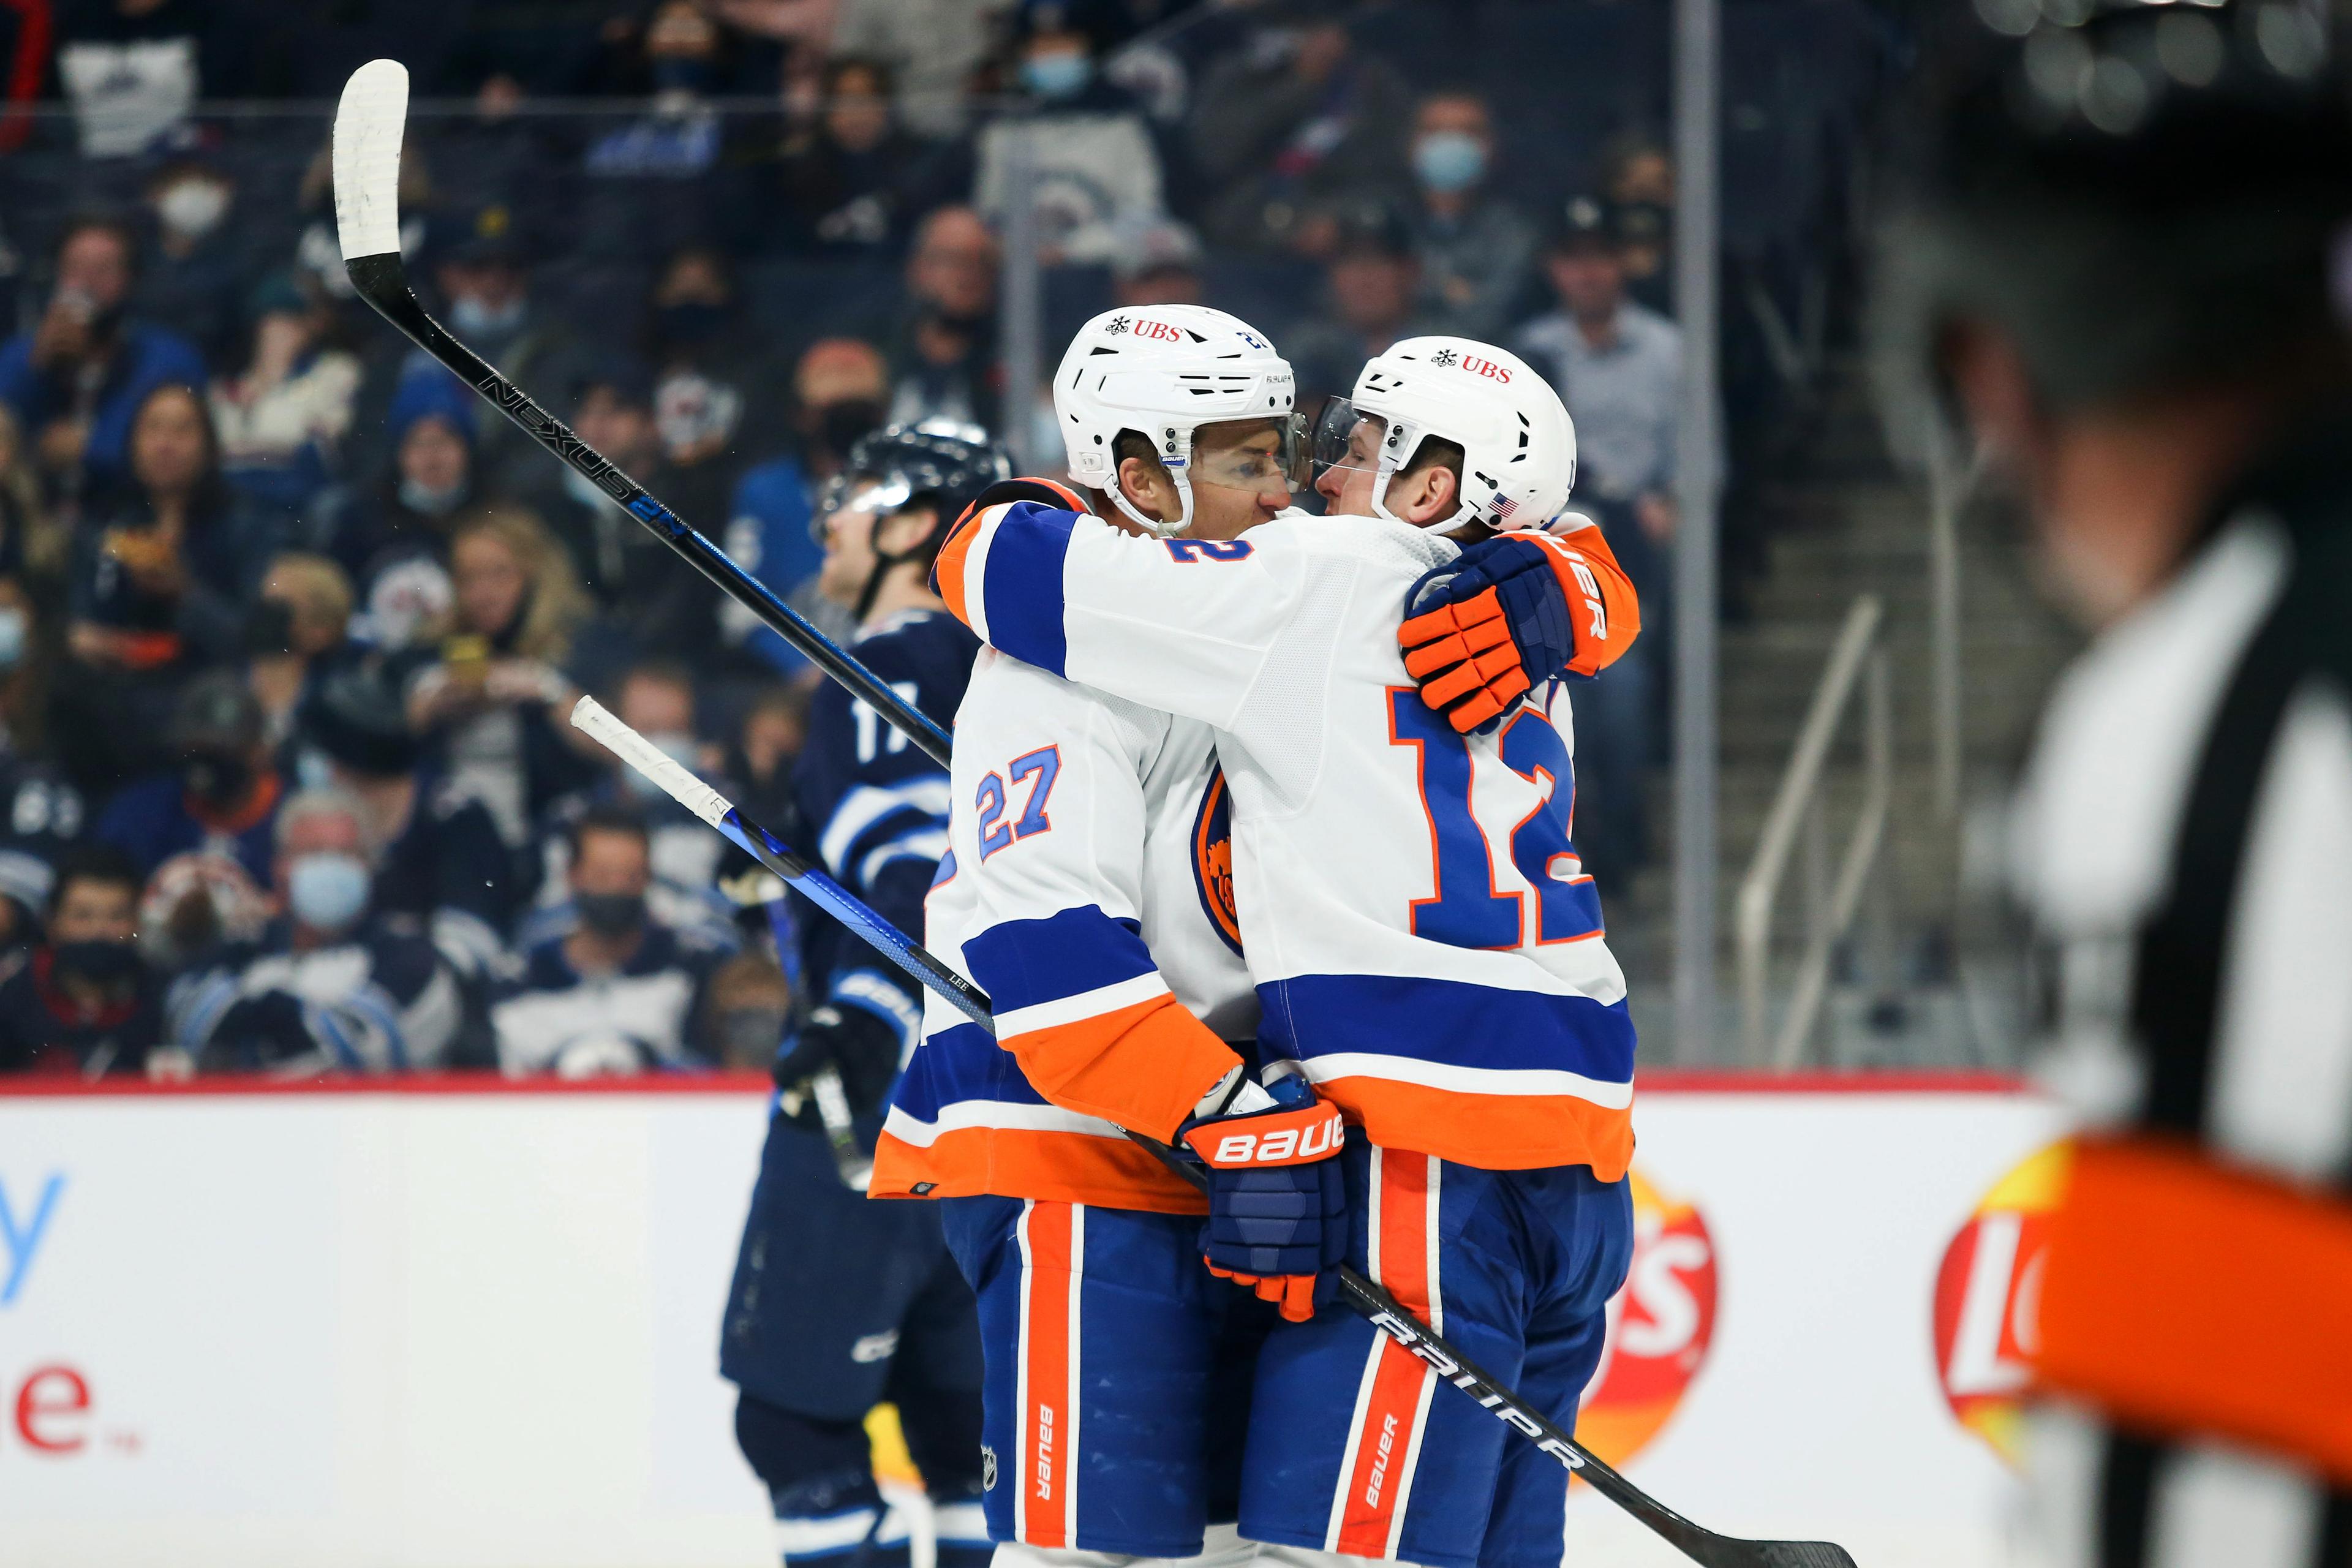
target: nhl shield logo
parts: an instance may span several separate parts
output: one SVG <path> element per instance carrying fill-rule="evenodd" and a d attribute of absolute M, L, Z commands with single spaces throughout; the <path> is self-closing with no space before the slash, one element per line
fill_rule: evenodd
<path fill-rule="evenodd" d="M 997 1458 L 992 1447 L 983 1444 L 981 1448 L 982 1487 L 984 1491 L 992 1490 L 997 1481 Z"/>

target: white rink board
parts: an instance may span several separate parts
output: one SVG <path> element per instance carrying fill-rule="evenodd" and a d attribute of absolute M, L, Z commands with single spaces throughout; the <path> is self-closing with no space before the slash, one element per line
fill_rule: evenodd
<path fill-rule="evenodd" d="M 732 1447 L 732 1391 L 716 1376 L 716 1330 L 764 1123 L 765 1096 L 745 1079 L 677 1092 L 633 1088 L 0 1096 L 0 1568 L 759 1568 L 772 1562 L 763 1493 Z M 1718 1284 L 1713 1345 L 1662 1431 L 1626 1468 L 1667 1504 L 1720 1531 L 1843 1539 L 1866 1568 L 1966 1568 L 2006 1563 L 1999 1545 L 2013 1488 L 1993 1453 L 1951 1416 L 1937 1379 L 1929 1313 L 1944 1248 L 1996 1179 L 2061 1130 L 2049 1104 L 2014 1092 L 1728 1092 L 1697 1086 L 1644 1090 L 1637 1168 L 1656 1189 L 1698 1208 L 1715 1247 Z M 1570 1564 L 1675 1563 L 1588 1493 L 1570 1510 Z"/>

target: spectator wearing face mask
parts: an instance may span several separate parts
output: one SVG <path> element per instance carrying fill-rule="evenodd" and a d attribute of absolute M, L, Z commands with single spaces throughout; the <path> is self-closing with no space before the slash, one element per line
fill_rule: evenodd
<path fill-rule="evenodd" d="M 541 307 L 534 293 L 532 273 L 514 209 L 502 200 L 476 207 L 458 217 L 457 236 L 442 253 L 432 271 L 447 326 L 464 342 L 519 385 L 529 387 L 562 386 L 580 372 L 583 348 L 574 329 L 561 315 Z M 467 410 L 475 424 L 476 469 L 506 486 L 512 479 L 533 480 L 547 459 L 535 442 L 488 405 L 477 401 Z M 412 357 L 411 373 L 425 367 Z"/>
<path fill-rule="evenodd" d="M 994 339 L 1000 254 L 995 237 L 977 212 L 967 206 L 947 206 L 931 213 L 919 226 L 907 267 L 908 304 L 892 336 L 887 354 L 891 385 L 885 422 L 909 425 L 937 419 L 992 428 L 998 415 L 1003 373 Z"/>
<path fill-rule="evenodd" d="M 1109 0 L 1023 0 L 1015 19 L 1013 77 L 1028 101 L 1021 113 L 996 120 L 982 128 L 978 140 L 973 205 L 985 217 L 1000 221 L 1011 200 L 1008 166 L 1013 137 L 1026 138 L 1034 179 L 1034 204 L 1042 249 L 1047 262 L 1105 263 L 1117 253 L 1121 230 L 1164 214 L 1162 160 L 1148 120 L 1131 95 L 1099 74 L 1098 58 L 1120 20 Z"/>
<path fill-rule="evenodd" d="M 370 657 L 340 664 L 311 684 L 299 710 L 298 735 L 308 775 L 320 776 L 352 797 L 361 810 L 366 840 L 382 847 L 376 860 L 373 908 L 390 930 L 428 936 L 471 996 L 505 971 L 508 955 L 504 940 L 531 892 L 531 863 L 505 845 L 482 803 L 449 790 L 409 726 L 395 674 L 385 658 Z"/>
<path fill-rule="evenodd" d="M 139 255 L 130 228 L 112 218 L 91 217 L 69 224 L 55 252 L 56 284 L 37 323 L 0 346 L 0 395 L 33 437 L 39 462 L 56 493 L 71 504 L 103 491 L 122 477 L 127 467 L 133 416 L 157 388 L 170 382 L 202 388 L 207 376 L 202 355 L 184 336 L 127 315 Z"/>
<path fill-rule="evenodd" d="M 773 246 L 787 251 L 848 258 L 894 256 L 905 248 L 915 217 L 935 204 L 935 188 L 944 173 L 940 148 L 902 130 L 893 110 L 889 68 L 876 60 L 838 57 L 826 66 L 822 80 L 823 101 L 814 122 L 788 139 L 779 156 Z"/>
<path fill-rule="evenodd" d="M 522 974 L 491 1011 L 500 1065 L 510 1075 L 591 1076 L 709 1067 L 717 1056 L 704 994 L 717 958 L 688 946 L 676 932 L 652 921 L 646 898 L 653 881 L 648 835 L 642 821 L 624 809 L 604 806 L 584 815 L 571 830 L 569 880 L 576 923 L 570 932 L 542 940 L 524 952 Z"/>
<path fill-rule="evenodd" d="M 252 323 L 247 357 L 236 374 L 215 382 L 208 403 L 220 442 L 223 476 L 231 486 L 257 504 L 293 519 L 306 512 L 334 475 L 342 440 L 350 427 L 362 370 L 356 355 L 326 344 L 329 320 L 320 302 L 303 292 L 289 274 L 277 273 L 262 280 L 248 301 Z"/>
<path fill-rule="evenodd" d="M 142 319 L 170 323 L 195 345 L 211 366 L 226 369 L 237 350 L 250 268 L 239 223 L 233 221 L 237 188 L 228 163 L 200 154 L 168 161 L 147 184 L 144 201 L 155 222 L 156 247 L 135 285 L 132 303 Z"/>
<path fill-rule="evenodd" d="M 216 669 L 194 679 L 182 696 L 167 736 L 179 759 L 175 771 L 135 782 L 117 794 L 99 816 L 94 837 L 126 851 L 144 876 L 175 855 L 198 850 L 231 857 L 258 883 L 268 881 L 276 819 L 284 792 L 258 701 L 236 673 Z"/>
<path fill-rule="evenodd" d="M 48 908 L 47 938 L 0 987 L 0 1074 L 31 1073 L 94 1079 L 142 1073 L 163 1039 L 161 980 L 143 960 L 136 941 L 135 915 L 142 885 L 139 871 L 120 850 L 94 846 L 76 852 L 60 864 Z"/>
<path fill-rule="evenodd" d="M 1634 302 L 1662 316 L 1673 316 L 1673 232 L 1675 195 L 1675 164 L 1668 149 L 1645 135 L 1635 133 L 1619 139 L 1602 153 L 1602 194 L 1613 214 L 1626 293 Z"/>
<path fill-rule="evenodd" d="M 317 788 L 293 795 L 278 820 L 271 885 L 281 911 L 256 942 L 233 945 L 173 985 L 166 999 L 171 1037 L 206 1071 L 263 1071 L 291 1078 L 336 1073 L 382 1073 L 433 1068 L 442 1062 L 462 1023 L 462 996 L 454 976 L 425 937 L 392 930 L 373 911 L 373 847 L 360 803 L 341 791 Z"/>
<path fill-rule="evenodd" d="M 447 556 L 449 533 L 458 515 L 475 497 L 475 429 L 469 393 L 444 370 L 430 366 L 404 375 L 387 421 L 394 459 L 391 469 L 373 495 L 333 509 L 327 526 L 328 552 L 352 579 L 362 615 L 361 633 L 373 647 L 403 647 L 446 615 L 450 604 Z"/>
<path fill-rule="evenodd" d="M 969 0 L 838 0 L 830 45 L 837 54 L 887 63 L 896 83 L 896 110 L 900 120 L 916 134 L 935 139 L 955 138 L 966 129 L 971 79 L 988 56 L 992 42 L 992 8 Z"/>
<path fill-rule="evenodd" d="M 1423 312 L 1433 331 L 1489 340 L 1499 334 L 1529 279 L 1538 238 L 1532 219 L 1492 188 L 1496 141 L 1487 104 L 1474 91 L 1444 91 L 1423 98 L 1415 115 L 1410 154 L 1417 200 L 1413 210 Z"/>
<path fill-rule="evenodd" d="M 734 37 L 696 0 L 657 0 L 632 38 L 634 57 L 616 61 L 616 87 L 633 96 L 650 96 L 653 111 L 598 138 L 589 147 L 584 166 L 592 175 L 612 178 L 688 179 L 706 173 L 719 159 L 723 127 L 708 100 L 733 86 Z"/>
<path fill-rule="evenodd" d="M 888 385 L 887 366 L 878 350 L 856 338 L 829 338 L 813 344 L 803 353 L 794 376 L 794 426 L 798 447 L 748 469 L 734 493 L 726 541 L 729 552 L 743 567 L 838 641 L 855 632 L 847 619 L 814 590 L 814 578 L 824 552 L 812 531 L 814 500 L 858 439 L 879 426 Z M 721 634 L 780 674 L 797 677 L 812 668 L 801 655 L 748 611 L 730 600 L 719 605 Z"/>
<path fill-rule="evenodd" d="M 739 944 L 732 906 L 714 886 L 722 860 L 739 859 L 705 824 L 637 773 L 600 750 L 606 772 L 578 807 L 560 806 L 561 821 L 550 826 L 541 854 L 545 900 L 517 931 L 517 947 L 526 950 L 576 929 L 582 914 L 569 896 L 569 858 L 574 845 L 572 825 L 582 811 L 614 807 L 636 818 L 646 831 L 653 875 L 646 894 L 651 918 L 698 951 L 733 951 Z M 697 738 L 695 678 L 683 665 L 656 661 L 633 667 L 619 679 L 607 702 L 615 713 L 671 759 L 701 776 L 712 776 L 716 752 Z"/>
<path fill-rule="evenodd" d="M 764 334 L 750 329 L 733 267 L 725 254 L 698 244 L 677 250 L 662 267 L 649 298 L 645 336 L 646 360 L 653 367 L 655 423 L 671 473 L 664 500 L 688 518 L 720 518 L 750 455 L 750 441 L 765 441 L 787 404 L 782 372 Z"/>

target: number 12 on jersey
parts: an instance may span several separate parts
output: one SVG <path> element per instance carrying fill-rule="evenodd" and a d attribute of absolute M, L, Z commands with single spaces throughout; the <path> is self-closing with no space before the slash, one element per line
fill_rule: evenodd
<path fill-rule="evenodd" d="M 1496 888 L 1494 847 L 1471 810 L 1472 758 L 1469 740 L 1425 705 L 1414 687 L 1390 689 L 1391 743 L 1415 749 L 1421 797 L 1430 828 L 1434 896 L 1412 902 L 1410 929 L 1415 936 L 1470 949 L 1512 949 L 1528 943 L 1523 895 Z M 1574 790 L 1572 763 L 1565 742 L 1543 713 L 1524 707 L 1506 724 L 1500 738 L 1501 761 L 1515 773 L 1544 788 L 1544 798 L 1513 828 L 1507 847 L 1512 865 L 1535 890 L 1537 909 L 1537 945 L 1580 940 L 1601 931 L 1600 903 L 1591 878 L 1582 874 L 1569 836 Z"/>

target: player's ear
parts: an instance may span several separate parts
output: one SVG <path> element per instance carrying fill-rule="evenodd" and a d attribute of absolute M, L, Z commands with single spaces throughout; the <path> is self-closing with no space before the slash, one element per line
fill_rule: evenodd
<path fill-rule="evenodd" d="M 1459 479 L 1445 463 L 1431 461 L 1392 480 L 1389 509 L 1416 525 L 1425 525 L 1450 516 L 1460 503 Z"/>
<path fill-rule="evenodd" d="M 1115 480 L 1127 500 L 1146 514 L 1164 520 L 1181 513 L 1181 504 L 1165 469 L 1157 461 L 1139 457 L 1129 457 L 1120 460 Z"/>
<path fill-rule="evenodd" d="M 877 551 L 886 555 L 901 556 L 916 549 L 940 526 L 935 509 L 925 507 L 902 508 L 877 524 L 874 542 Z"/>
<path fill-rule="evenodd" d="M 1433 463 L 1428 471 L 1430 487 L 1428 499 L 1430 510 L 1427 520 L 1434 521 L 1450 516 L 1459 507 L 1461 488 L 1459 478 L 1451 468 L 1442 463 Z"/>

